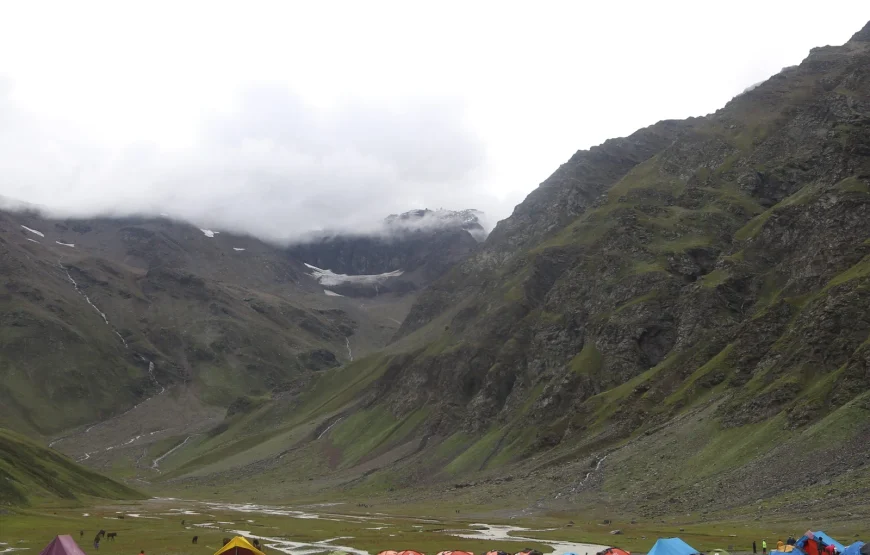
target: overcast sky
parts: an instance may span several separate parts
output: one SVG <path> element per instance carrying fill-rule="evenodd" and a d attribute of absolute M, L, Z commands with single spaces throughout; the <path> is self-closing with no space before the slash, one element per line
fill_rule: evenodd
<path fill-rule="evenodd" d="M 485 1 L 219 2 L 77 2 L 5 2 L 0 19 L 0 194 L 74 214 L 164 212 L 216 229 L 244 231 L 266 238 L 287 239 L 318 228 L 365 229 L 388 214 L 415 208 L 475 208 L 488 212 L 492 225 L 576 151 L 661 120 L 711 113 L 748 86 L 802 60 L 813 46 L 843 43 L 870 19 L 870 2 L 830 0 L 823 3 L 794 1 L 657 2 L 493 2 Z"/>

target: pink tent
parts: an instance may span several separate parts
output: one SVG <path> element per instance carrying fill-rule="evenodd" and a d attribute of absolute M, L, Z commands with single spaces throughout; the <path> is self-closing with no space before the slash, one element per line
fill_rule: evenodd
<path fill-rule="evenodd" d="M 40 555 L 85 555 L 70 535 L 58 535 L 41 551 Z"/>

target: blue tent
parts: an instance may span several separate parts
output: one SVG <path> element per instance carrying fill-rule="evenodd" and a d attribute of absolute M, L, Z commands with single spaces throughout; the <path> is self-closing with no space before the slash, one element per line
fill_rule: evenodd
<path fill-rule="evenodd" d="M 820 531 L 814 533 L 815 539 L 820 540 L 827 545 L 833 544 L 837 551 L 841 553 L 845 551 L 846 547 L 841 544 L 832 538 L 824 532 Z"/>
<path fill-rule="evenodd" d="M 860 555 L 861 548 L 865 545 L 864 542 L 859 541 L 852 544 L 842 551 L 842 555 Z"/>
<path fill-rule="evenodd" d="M 657 541 L 647 555 L 698 555 L 699 551 L 689 545 L 681 539 L 677 538 L 668 538 L 664 539 L 658 539 Z"/>

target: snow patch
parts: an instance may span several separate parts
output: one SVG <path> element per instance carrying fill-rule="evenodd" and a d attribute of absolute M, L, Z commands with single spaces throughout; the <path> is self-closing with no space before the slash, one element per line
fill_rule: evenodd
<path fill-rule="evenodd" d="M 233 247 L 233 250 L 238 252 L 240 251 L 244 251 L 247 249 L 238 247 Z"/>
<path fill-rule="evenodd" d="M 337 274 L 327 269 L 322 269 L 306 263 L 305 266 L 311 270 L 310 275 L 318 281 L 321 285 L 328 286 L 335 286 L 345 284 L 349 284 L 370 285 L 374 286 L 379 285 L 391 278 L 403 275 L 403 270 L 397 270 L 381 274 L 367 275 L 355 275 Z"/>
<path fill-rule="evenodd" d="M 344 295 L 342 295 L 333 291 L 324 289 L 324 293 L 326 296 L 337 297 L 344 297 Z"/>
<path fill-rule="evenodd" d="M 38 244 L 42 244 L 40 242 L 31 238 L 26 238 L 27 241 L 30 241 Z"/>
<path fill-rule="evenodd" d="M 55 241 L 56 244 L 72 248 L 76 247 L 75 246 L 74 244 L 64 243 L 59 241 Z"/>
<path fill-rule="evenodd" d="M 211 230 L 201 228 L 200 231 L 207 237 L 213 238 L 216 234 L 219 234 L 219 232 Z"/>
<path fill-rule="evenodd" d="M 22 228 L 29 232 L 44 238 L 46 236 L 41 232 L 23 225 L 21 225 Z"/>

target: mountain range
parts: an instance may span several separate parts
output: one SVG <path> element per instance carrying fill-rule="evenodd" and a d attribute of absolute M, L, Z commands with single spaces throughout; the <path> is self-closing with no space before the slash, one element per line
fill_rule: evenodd
<path fill-rule="evenodd" d="M 814 48 L 805 60 L 756 85 L 708 116 L 661 122 L 573 155 L 486 236 L 475 212 L 416 211 L 384 220 L 385 234 L 364 236 L 323 234 L 286 248 L 159 218 L 52 220 L 27 211 L 0 214 L 0 344 L 0 422 L 117 478 L 136 479 L 148 491 L 279 501 L 321 498 L 393 498 L 560 510 L 601 504 L 648 516 L 687 511 L 802 512 L 821 498 L 866 515 L 870 495 L 870 201 L 870 23 L 843 45 Z"/>

